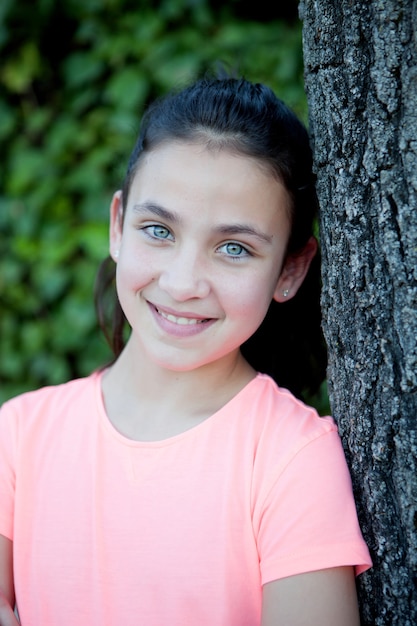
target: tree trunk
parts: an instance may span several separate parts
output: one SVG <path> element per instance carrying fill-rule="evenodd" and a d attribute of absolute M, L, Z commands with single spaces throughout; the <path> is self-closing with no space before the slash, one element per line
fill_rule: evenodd
<path fill-rule="evenodd" d="M 338 423 L 351 472 L 361 525 L 372 555 L 374 568 L 357 579 L 363 625 L 369 626 L 416 626 L 417 622 L 417 53 L 417 3 L 412 0 L 303 0 L 299 6 L 302 21 L 306 87 L 321 213 L 320 226 L 323 261 L 323 326 L 329 353 L 329 392 L 333 415 Z"/>

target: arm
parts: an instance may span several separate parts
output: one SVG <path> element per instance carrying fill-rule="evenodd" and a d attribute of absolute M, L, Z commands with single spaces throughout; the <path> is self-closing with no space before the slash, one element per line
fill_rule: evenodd
<path fill-rule="evenodd" d="M 19 623 L 14 613 L 13 609 L 15 601 L 14 595 L 13 572 L 13 542 L 0 534 L 0 626 L 19 626 Z"/>
<path fill-rule="evenodd" d="M 337 567 L 293 576 L 270 582 L 264 585 L 263 592 L 262 626 L 360 626 L 354 572 L 352 567 Z"/>

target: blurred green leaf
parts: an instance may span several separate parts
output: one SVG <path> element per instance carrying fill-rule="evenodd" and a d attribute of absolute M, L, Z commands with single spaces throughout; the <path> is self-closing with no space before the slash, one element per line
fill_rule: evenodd
<path fill-rule="evenodd" d="M 104 93 L 107 101 L 121 109 L 129 109 L 138 110 L 138 107 L 142 106 L 148 91 L 148 83 L 145 76 L 141 76 L 137 69 L 133 67 L 128 67 L 116 73 L 108 82 L 107 88 Z"/>
<path fill-rule="evenodd" d="M 19 93 L 23 93 L 27 91 L 39 73 L 41 64 L 38 49 L 33 41 L 28 41 L 21 47 L 15 55 L 2 64 L 0 71 L 0 77 L 5 86 L 12 92 Z"/>
<path fill-rule="evenodd" d="M 7 106 L 5 102 L 0 101 L 0 140 L 2 140 L 11 134 L 11 133 L 15 127 L 15 116 L 11 107 Z"/>
<path fill-rule="evenodd" d="M 80 88 L 89 83 L 98 79 L 104 69 L 104 64 L 89 52 L 74 52 L 64 63 L 63 70 L 67 85 L 70 88 Z"/>

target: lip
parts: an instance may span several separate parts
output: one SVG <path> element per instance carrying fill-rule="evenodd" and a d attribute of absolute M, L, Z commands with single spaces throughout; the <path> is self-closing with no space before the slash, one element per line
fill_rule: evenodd
<path fill-rule="evenodd" d="M 216 318 L 209 318 L 189 312 L 181 312 L 165 307 L 161 307 L 148 302 L 150 310 L 159 327 L 165 332 L 171 335 L 179 337 L 187 337 L 195 335 L 205 331 L 216 322 Z"/>

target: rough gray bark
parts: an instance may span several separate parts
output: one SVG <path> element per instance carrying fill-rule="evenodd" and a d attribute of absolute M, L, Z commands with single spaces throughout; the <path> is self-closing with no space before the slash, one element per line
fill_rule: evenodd
<path fill-rule="evenodd" d="M 417 622 L 417 52 L 417 2 L 409 0 L 303 0 L 299 6 L 302 21 L 306 87 L 321 209 L 321 239 L 323 255 L 323 303 L 324 330 L 329 352 L 329 383 L 332 411 L 339 425 L 352 475 L 362 529 L 371 551 L 374 563 L 373 569 L 359 577 L 358 586 L 363 624 L 367 626 L 415 626 Z"/>

